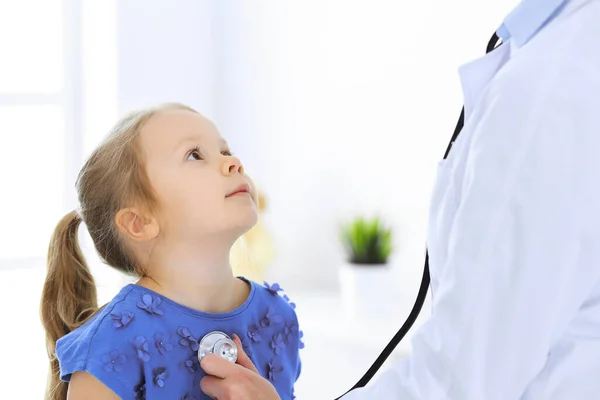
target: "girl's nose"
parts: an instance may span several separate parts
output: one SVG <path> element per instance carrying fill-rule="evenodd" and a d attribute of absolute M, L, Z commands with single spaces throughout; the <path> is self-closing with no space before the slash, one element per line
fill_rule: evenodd
<path fill-rule="evenodd" d="M 226 156 L 226 158 L 222 166 L 222 173 L 227 176 L 230 175 L 237 173 L 243 173 L 244 171 L 243 167 L 240 160 L 236 157 L 230 156 Z"/>

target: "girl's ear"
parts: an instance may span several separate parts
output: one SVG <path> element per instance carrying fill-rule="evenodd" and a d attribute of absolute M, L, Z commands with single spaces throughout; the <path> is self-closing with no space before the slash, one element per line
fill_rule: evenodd
<path fill-rule="evenodd" d="M 119 231 L 127 237 L 138 242 L 145 242 L 156 238 L 160 231 L 158 222 L 155 218 L 145 216 L 137 207 L 131 207 L 120 210 L 116 215 L 115 221 Z"/>

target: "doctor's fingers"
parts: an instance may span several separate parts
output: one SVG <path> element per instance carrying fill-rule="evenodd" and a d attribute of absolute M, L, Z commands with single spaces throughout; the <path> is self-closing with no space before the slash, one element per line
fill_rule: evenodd
<path fill-rule="evenodd" d="M 238 351 L 237 363 L 233 363 L 215 354 L 208 354 L 201 359 L 200 363 L 203 370 L 209 375 L 219 378 L 227 378 L 240 373 L 240 371 L 248 371 L 254 374 L 259 374 L 258 371 L 250 359 L 245 353 L 242 348 L 241 342 L 236 335 L 233 339 Z"/>
<path fill-rule="evenodd" d="M 248 397 L 248 393 L 244 393 L 243 385 L 234 378 L 227 379 L 215 378 L 214 376 L 206 375 L 200 382 L 200 389 L 208 396 L 212 399 L 223 400 L 228 400 L 232 399 L 241 400 L 248 400 L 255 399 L 252 397 Z"/>
<path fill-rule="evenodd" d="M 201 379 L 200 385 L 202 392 L 208 396 L 212 399 L 219 399 L 221 394 L 221 381 L 224 381 L 220 378 L 217 378 L 213 376 L 208 375 Z"/>
<path fill-rule="evenodd" d="M 243 377 L 238 377 L 236 376 L 225 379 L 218 378 L 213 376 L 207 375 L 201 380 L 200 385 L 202 391 L 207 395 L 213 399 L 222 400 L 252 400 L 256 397 L 250 397 L 255 395 L 254 390 L 248 387 L 249 385 L 243 381 Z"/>
<path fill-rule="evenodd" d="M 208 375 L 203 378 L 200 383 L 200 387 L 204 393 L 213 399 L 222 400 L 281 400 L 273 386 L 265 379 L 259 375 L 241 367 L 237 366 L 242 371 L 238 374 L 223 379 Z"/>
<path fill-rule="evenodd" d="M 235 364 L 230 361 L 223 358 L 216 354 L 208 354 L 201 358 L 200 364 L 202 369 L 206 374 L 214 377 L 223 379 L 224 378 L 234 376 L 240 372 L 238 371 L 244 369 L 242 366 Z"/>

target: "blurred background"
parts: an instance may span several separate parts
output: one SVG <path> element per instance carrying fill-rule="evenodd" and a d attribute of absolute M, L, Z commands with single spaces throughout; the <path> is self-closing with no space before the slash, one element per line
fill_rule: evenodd
<path fill-rule="evenodd" d="M 278 282 L 296 304 L 306 348 L 302 350 L 303 372 L 295 390 L 299 399 L 331 398 L 344 392 L 360 377 L 408 315 L 416 296 L 422 272 L 429 195 L 437 167 L 460 111 L 462 95 L 457 68 L 483 54 L 488 39 L 518 0 L 170 0 L 0 0 L 0 303 L 4 309 L 0 341 L 4 346 L 0 375 L 0 398 L 40 399 L 43 395 L 48 364 L 39 316 L 39 299 L 45 272 L 45 257 L 51 232 L 60 217 L 77 206 L 73 183 L 84 160 L 120 116 L 135 108 L 168 101 L 186 102 L 214 121 L 254 179 L 264 199 L 260 223 L 237 247 L 234 262 L 237 271 L 259 281 Z M 128 280 L 100 262 L 83 228 L 80 236 L 99 287 L 100 303 L 108 301 Z M 348 248 L 357 252 L 368 238 L 389 240 L 391 252 L 382 247 L 361 263 L 351 257 Z M 408 339 L 395 353 L 392 361 L 411 354 Z M 340 237 L 350 230 L 355 240 L 347 243 Z M 376 217 L 381 218 L 378 230 L 368 224 Z M 378 256 L 384 258 L 381 266 L 369 263 Z M 428 303 L 417 325 L 428 317 Z"/>

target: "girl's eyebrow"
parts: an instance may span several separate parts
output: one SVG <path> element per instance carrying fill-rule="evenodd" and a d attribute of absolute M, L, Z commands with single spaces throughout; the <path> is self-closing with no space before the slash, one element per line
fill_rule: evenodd
<path fill-rule="evenodd" d="M 176 152 L 182 147 L 185 145 L 192 144 L 197 144 L 200 142 L 200 138 L 196 135 L 191 135 L 193 136 L 188 136 L 183 138 L 179 141 L 177 142 L 173 151 Z M 224 147 L 228 149 L 229 149 L 229 146 L 227 142 L 222 138 L 220 139 L 219 140 L 219 144 Z"/>

